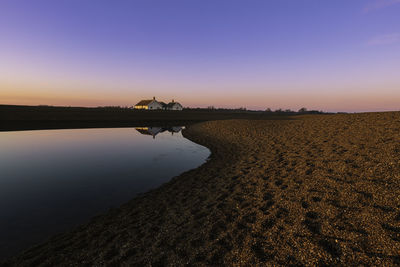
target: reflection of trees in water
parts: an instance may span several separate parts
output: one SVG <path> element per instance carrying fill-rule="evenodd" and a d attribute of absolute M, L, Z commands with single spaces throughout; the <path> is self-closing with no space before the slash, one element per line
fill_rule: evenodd
<path fill-rule="evenodd" d="M 136 130 L 140 133 L 145 135 L 149 135 L 153 136 L 153 140 L 157 134 L 167 131 L 171 133 L 173 136 L 173 133 L 177 133 L 181 131 L 183 127 L 181 126 L 175 126 L 171 127 L 135 127 Z"/>

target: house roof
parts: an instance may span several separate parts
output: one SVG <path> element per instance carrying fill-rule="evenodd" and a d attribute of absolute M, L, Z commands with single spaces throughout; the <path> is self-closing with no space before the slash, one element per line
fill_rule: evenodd
<path fill-rule="evenodd" d="M 135 105 L 136 106 L 145 106 L 150 104 L 153 100 L 142 100 Z"/>

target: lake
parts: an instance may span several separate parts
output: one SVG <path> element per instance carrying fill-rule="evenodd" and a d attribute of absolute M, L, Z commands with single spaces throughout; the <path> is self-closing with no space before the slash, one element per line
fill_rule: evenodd
<path fill-rule="evenodd" d="M 210 154 L 208 149 L 190 141 L 182 136 L 180 127 L 163 128 L 159 127 L 139 127 L 131 128 L 82 129 L 0 132 L 0 258 L 4 258 L 30 246 L 42 241 L 56 233 L 70 229 L 77 225 L 88 221 L 91 217 L 128 201 L 138 194 L 157 187 L 185 171 L 198 167 L 206 161 Z"/>

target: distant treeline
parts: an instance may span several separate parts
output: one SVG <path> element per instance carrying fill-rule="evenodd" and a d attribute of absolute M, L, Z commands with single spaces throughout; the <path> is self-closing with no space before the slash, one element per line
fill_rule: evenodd
<path fill-rule="evenodd" d="M 195 107 L 197 108 L 189 107 L 184 107 L 183 110 L 190 111 L 197 111 L 208 112 L 212 111 L 221 112 L 236 112 L 241 113 L 245 112 L 252 113 L 258 112 L 279 114 L 290 115 L 317 114 L 334 114 L 331 112 L 327 112 L 316 110 L 309 110 L 306 108 L 300 108 L 297 112 L 290 109 L 279 109 L 273 110 L 269 108 L 262 110 L 252 110 L 245 107 L 233 108 L 221 108 L 210 106 L 206 108 Z M 64 107 L 56 106 L 44 105 L 40 105 L 36 107 L 54 108 L 61 109 L 59 108 L 70 109 L 90 109 L 115 111 L 132 110 L 132 107 L 124 106 L 99 106 L 95 108 L 84 107 L 80 107 L 62 106 Z M 344 114 L 346 112 L 340 112 L 340 114 Z M 22 106 L 14 106 L 17 107 L 24 107 Z M 30 106 L 24 106 L 27 107 L 32 107 Z"/>
<path fill-rule="evenodd" d="M 269 108 L 268 107 L 265 111 L 265 112 L 272 113 L 283 113 L 288 115 L 305 114 L 333 114 L 327 112 L 315 110 L 309 110 L 306 108 L 302 108 L 297 111 L 295 111 L 288 109 L 282 110 L 284 109 L 278 109 L 274 110 L 274 111 Z"/>
<path fill-rule="evenodd" d="M 210 106 L 206 108 L 191 108 L 187 107 L 183 109 L 187 110 L 191 110 L 195 111 L 196 110 L 211 111 L 232 112 L 256 112 L 269 113 L 279 115 L 279 114 L 286 115 L 295 115 L 314 114 L 334 114 L 332 113 L 315 110 L 309 110 L 306 108 L 302 108 L 297 111 L 295 111 L 288 109 L 279 109 L 273 110 L 269 108 L 265 110 L 249 110 L 244 107 L 236 108 L 217 108 L 213 106 Z"/>

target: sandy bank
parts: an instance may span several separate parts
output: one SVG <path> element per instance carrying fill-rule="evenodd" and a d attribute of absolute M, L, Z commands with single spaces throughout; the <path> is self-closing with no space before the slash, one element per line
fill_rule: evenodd
<path fill-rule="evenodd" d="M 266 263 L 278 265 L 302 264 L 306 265 L 327 264 L 359 265 L 363 264 L 386 265 L 400 265 L 400 112 L 349 115 L 307 116 L 290 121 L 262 121 L 234 120 L 205 122 L 191 126 L 183 134 L 192 140 L 210 148 L 212 152 L 212 159 L 197 169 L 184 173 L 161 187 L 140 196 L 122 206 L 92 220 L 89 224 L 81 226 L 72 232 L 56 236 L 46 243 L 31 249 L 10 260 L 7 264 L 20 266 L 29 265 L 154 265 L 261 265 Z"/>

